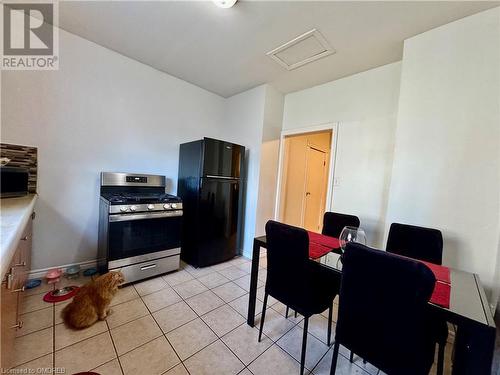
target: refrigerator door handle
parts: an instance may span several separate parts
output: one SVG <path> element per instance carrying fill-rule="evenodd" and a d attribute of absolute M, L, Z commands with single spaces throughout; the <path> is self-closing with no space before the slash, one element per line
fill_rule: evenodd
<path fill-rule="evenodd" d="M 229 176 L 225 176 L 211 175 L 206 175 L 207 178 L 219 179 L 228 180 L 233 180 L 237 181 L 240 179 L 238 178 L 237 178 Z"/>

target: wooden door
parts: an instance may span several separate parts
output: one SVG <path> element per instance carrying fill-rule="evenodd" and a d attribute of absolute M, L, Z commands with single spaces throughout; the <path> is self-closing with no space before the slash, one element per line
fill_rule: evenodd
<path fill-rule="evenodd" d="M 320 232 L 323 213 L 325 208 L 324 203 L 326 187 L 327 165 L 327 153 L 310 146 L 308 146 L 307 151 L 306 184 L 304 203 L 303 225 L 308 230 L 316 232 Z"/>

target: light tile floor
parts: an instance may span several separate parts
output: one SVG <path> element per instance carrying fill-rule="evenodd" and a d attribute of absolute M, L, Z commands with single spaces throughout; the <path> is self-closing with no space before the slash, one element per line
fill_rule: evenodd
<path fill-rule="evenodd" d="M 228 375 L 298 374 L 303 325 L 301 316 L 285 318 L 285 305 L 269 297 L 262 342 L 258 342 L 258 329 L 249 327 L 246 323 L 251 264 L 249 260 L 240 257 L 215 266 L 198 269 L 184 264 L 179 271 L 121 288 L 112 303 L 112 313 L 107 320 L 80 331 L 69 330 L 61 321 L 60 312 L 69 301 L 53 304 L 42 302 L 42 296 L 52 287 L 45 285 L 29 291 L 24 304 L 22 318 L 25 327 L 17 332 L 15 357 L 16 369 L 65 368 L 65 374 L 91 370 L 103 375 L 205 374 Z M 311 317 L 305 366 L 311 375 L 329 374 L 332 350 L 326 343 L 327 316 L 327 312 Z M 354 364 L 348 361 L 349 352 L 341 346 L 336 374 L 376 375 L 378 370 L 355 355 Z M 256 315 L 256 328 L 260 322 L 264 286 L 267 274 L 265 251 L 260 260 Z M 82 285 L 89 279 L 82 277 L 75 280 L 62 280 L 60 285 Z M 451 345 L 446 346 L 446 373 L 450 372 Z M 334 322 L 338 305 L 334 304 Z"/>

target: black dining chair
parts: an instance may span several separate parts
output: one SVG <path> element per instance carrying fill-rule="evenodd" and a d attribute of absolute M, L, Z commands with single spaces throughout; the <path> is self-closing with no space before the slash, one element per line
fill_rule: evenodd
<path fill-rule="evenodd" d="M 440 265 L 442 264 L 443 241 L 442 232 L 436 229 L 397 223 L 392 223 L 390 228 L 386 247 L 386 251 L 404 256 L 429 262 Z"/>
<path fill-rule="evenodd" d="M 323 222 L 322 234 L 332 237 L 339 238 L 340 234 L 344 227 L 348 226 L 359 227 L 361 222 L 357 216 L 339 213 L 331 212 L 325 212 Z M 285 316 L 288 317 L 289 309 L 287 305 Z M 297 317 L 297 313 L 295 310 L 295 317 Z"/>
<path fill-rule="evenodd" d="M 361 222 L 357 216 L 339 213 L 333 212 L 325 212 L 323 222 L 322 234 L 333 237 L 339 238 L 341 232 L 344 227 L 348 226 L 359 227 Z"/>
<path fill-rule="evenodd" d="M 398 223 L 392 223 L 390 228 L 386 247 L 386 251 L 415 259 L 421 260 L 440 265 L 442 264 L 443 242 L 442 232 L 436 229 L 417 226 Z M 446 320 L 435 320 L 432 324 L 438 346 L 438 353 L 437 374 L 442 374 L 444 369 L 444 353 L 448 335 L 448 326 Z"/>
<path fill-rule="evenodd" d="M 265 292 L 259 332 L 259 342 L 260 342 L 264 325 L 267 302 L 269 295 L 298 312 L 304 316 L 304 325 L 300 366 L 300 374 L 304 373 L 308 326 L 309 318 L 314 314 L 319 314 L 329 308 L 327 341 L 330 346 L 332 320 L 333 300 L 338 293 L 340 284 L 340 274 L 324 267 L 309 258 L 309 238 L 307 232 L 303 229 L 269 220 L 266 225 L 267 249 L 267 277 L 265 287 Z"/>
<path fill-rule="evenodd" d="M 430 317 L 428 303 L 434 289 L 435 277 L 431 270 L 423 264 L 417 261 L 370 248 L 357 243 L 349 243 L 344 253 L 338 315 L 331 368 L 331 375 L 335 372 L 340 344 L 356 353 L 382 371 L 392 375 L 419 375 L 428 374 L 433 362 L 435 345 L 433 334 L 429 329 Z"/>

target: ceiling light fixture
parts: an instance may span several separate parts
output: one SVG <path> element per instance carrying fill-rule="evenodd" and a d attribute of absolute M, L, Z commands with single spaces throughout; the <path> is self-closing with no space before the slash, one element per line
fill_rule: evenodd
<path fill-rule="evenodd" d="M 221 8 L 230 8 L 238 1 L 236 0 L 213 0 L 214 4 Z"/>

